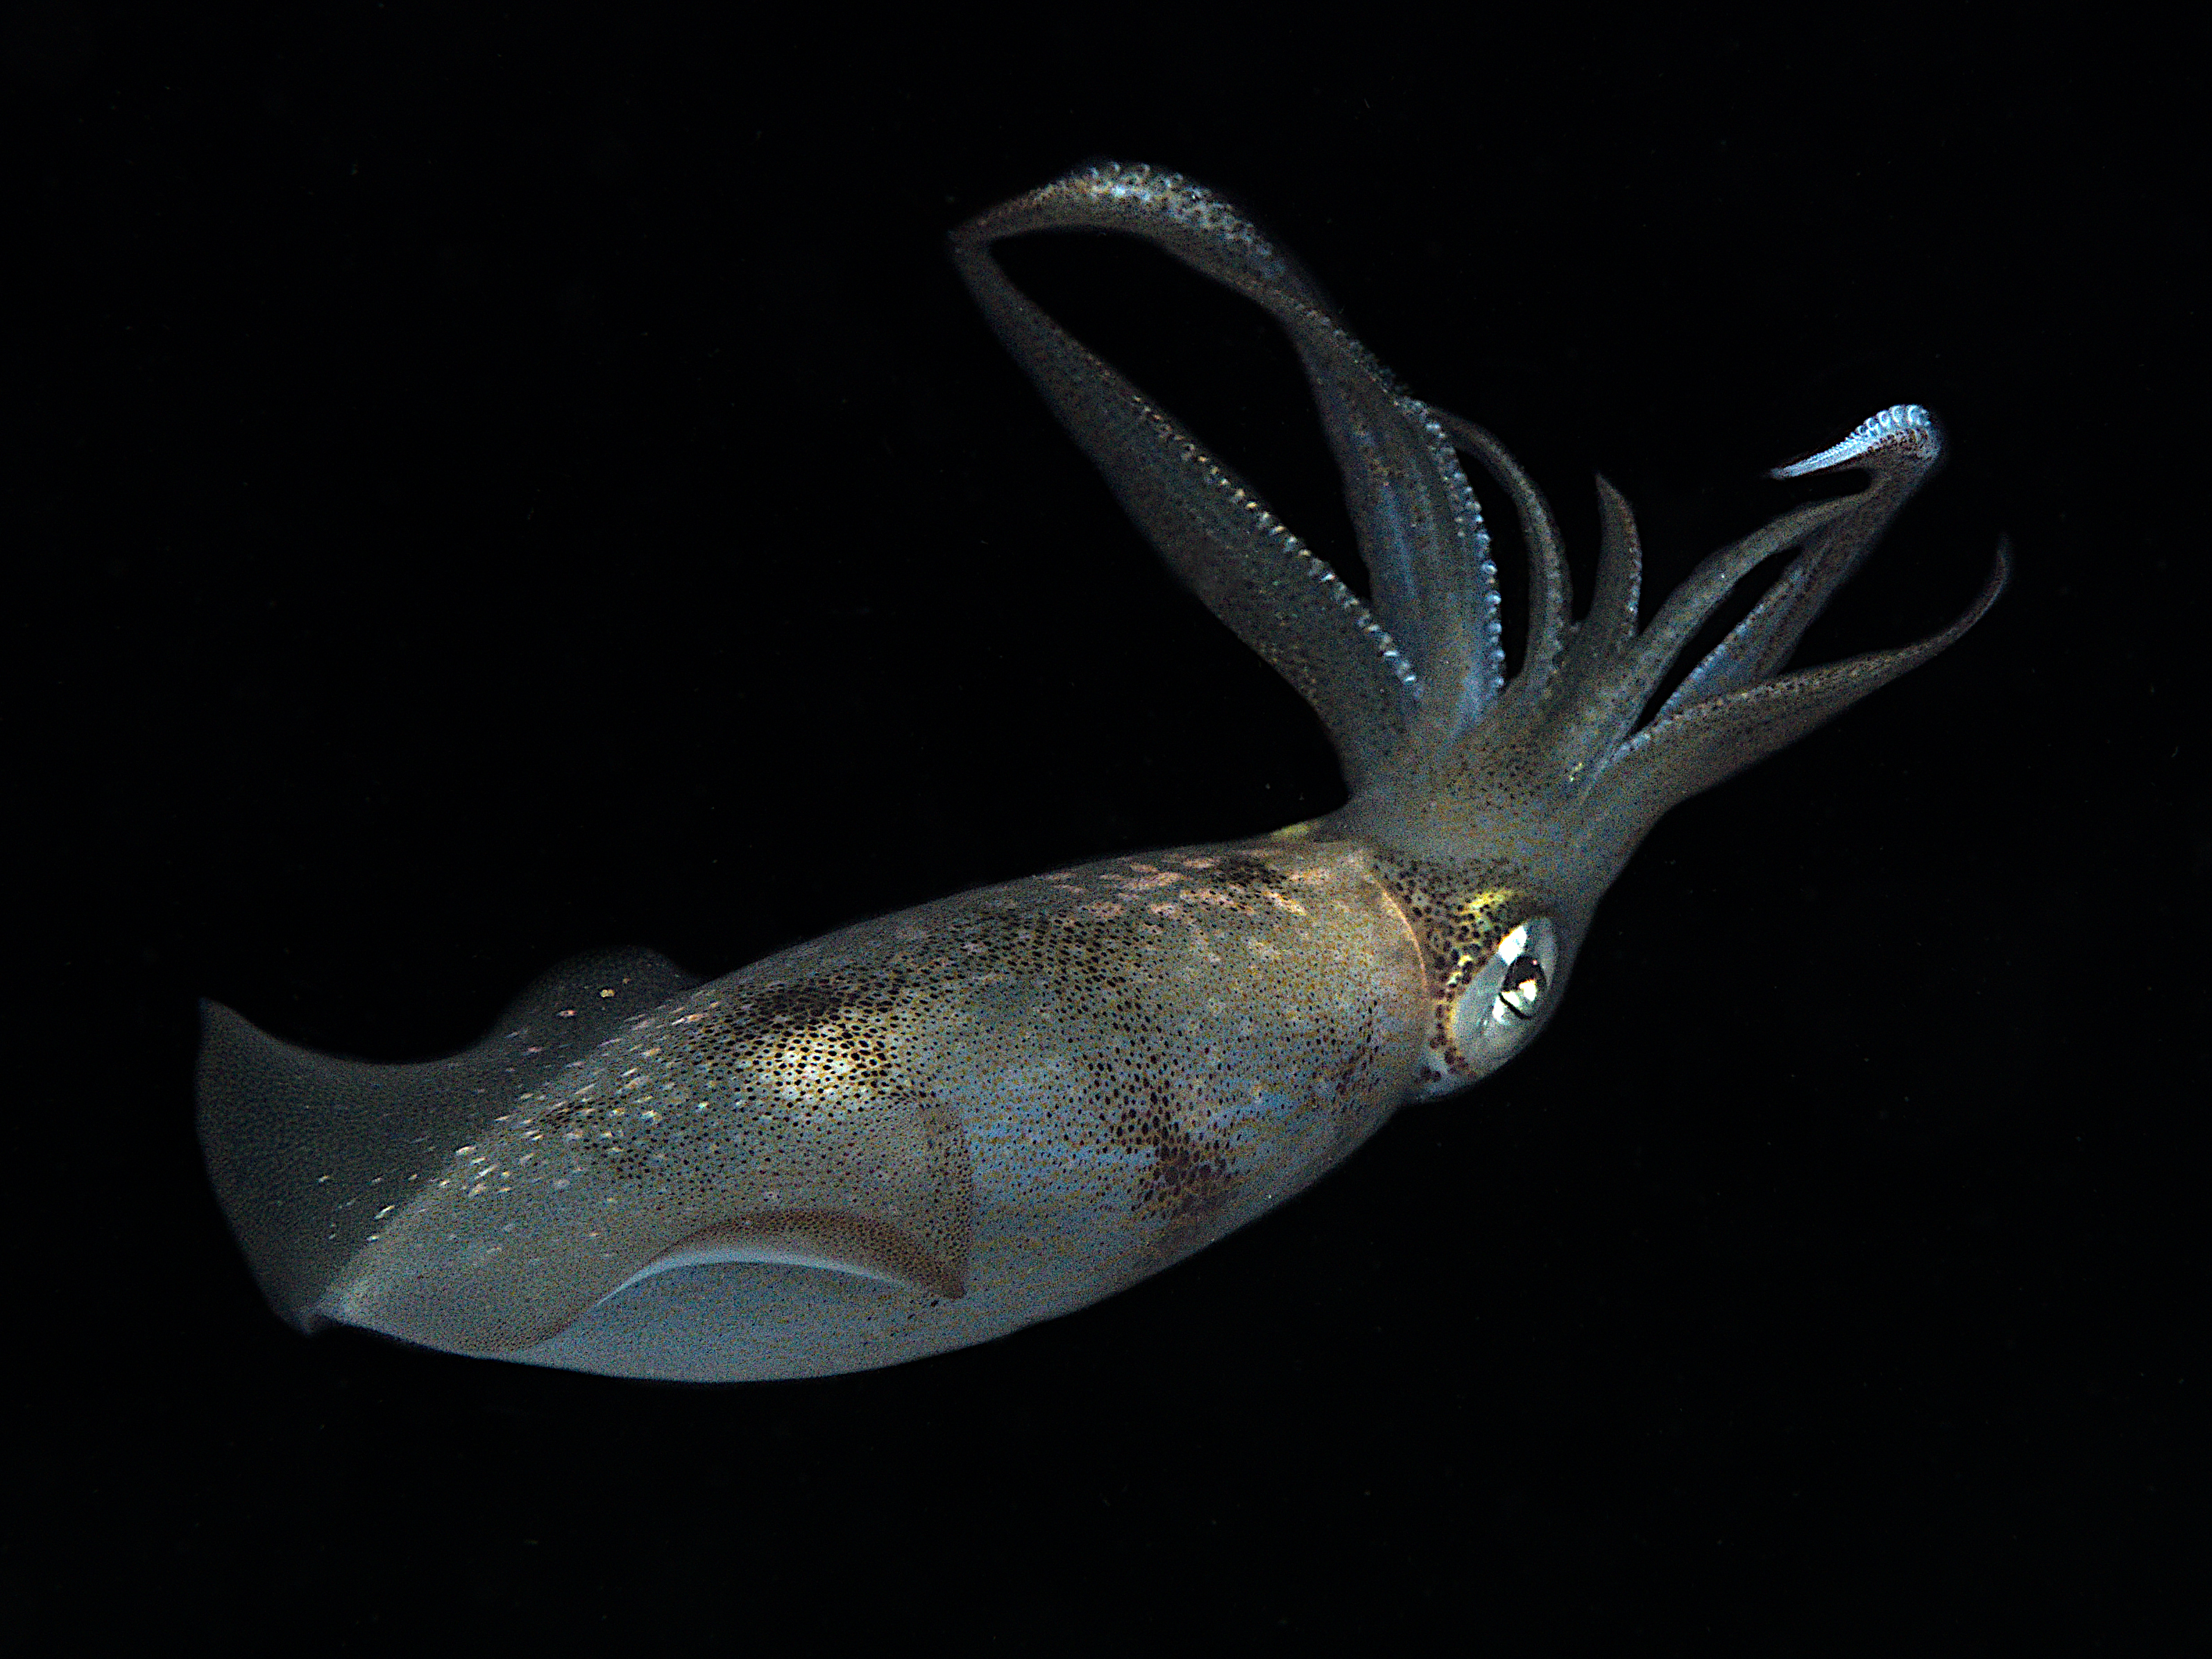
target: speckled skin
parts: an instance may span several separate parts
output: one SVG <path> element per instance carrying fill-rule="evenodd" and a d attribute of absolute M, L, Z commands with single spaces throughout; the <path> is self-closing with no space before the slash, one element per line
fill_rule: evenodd
<path fill-rule="evenodd" d="M 733 1082 L 746 1113 L 773 1104 L 795 1079 L 811 1106 L 898 1110 L 916 1101 L 942 1105 L 958 1120 L 973 1195 L 971 1231 L 957 1242 L 959 1293 L 794 1266 L 679 1268 L 643 1280 L 514 1358 L 637 1375 L 719 1379 L 814 1375 L 880 1365 L 985 1340 L 1093 1302 L 1194 1252 L 1304 1188 L 1373 1133 L 1405 1097 L 1424 1030 L 1415 1019 L 1425 971 L 1414 935 L 1357 844 L 1261 842 L 1105 861 L 960 896 L 799 946 L 688 994 L 640 1021 L 624 1051 L 665 1044 L 649 1086 L 631 1097 L 629 1124 L 564 1161 L 592 1190 L 627 1186 L 624 1202 L 667 1209 L 667 1231 L 680 1235 L 695 1212 L 680 1176 L 619 1174 L 608 1158 L 619 1147 L 630 1168 L 717 1133 L 714 1123 L 639 1126 L 646 1101 L 683 1102 L 710 1072 Z M 779 1024 L 774 1012 L 801 988 L 821 993 L 800 1018 Z"/>
<path fill-rule="evenodd" d="M 1331 733 L 1351 793 L 1338 812 L 1259 840 L 1112 860 L 975 891 L 843 930 L 699 988 L 649 952 L 572 964 L 525 996 L 477 1049 L 424 1066 L 369 1066 L 294 1048 L 209 1004 L 199 1068 L 200 1132 L 212 1182 L 271 1305 L 304 1328 L 337 1319 L 447 1350 L 620 1375 L 719 1381 L 816 1376 L 895 1363 L 992 1338 L 1114 1293 L 1257 1217 L 1331 1169 L 1406 1102 L 1455 1092 L 1519 1053 L 1555 1008 L 1601 895 L 1658 816 L 1948 647 L 1996 598 L 2005 560 L 1960 622 L 1918 644 L 1782 676 L 1796 640 L 1935 464 L 1942 439 L 1925 410 L 1898 404 L 1778 477 L 1850 467 L 1871 475 L 1866 489 L 1800 507 L 1711 557 L 1640 626 L 1640 548 L 1627 504 L 1600 481 L 1605 534 L 1592 605 L 1574 620 L 1558 532 L 1540 495 L 1492 436 L 1405 394 L 1330 312 L 1324 296 L 1219 198 L 1175 174 L 1109 165 L 1076 172 L 957 230 L 952 255 L 986 315 L 1146 535 L 1223 622 L 1300 690 Z M 999 237 L 1070 225 L 1139 234 L 1268 309 L 1297 344 L 1340 465 L 1372 589 L 1371 611 L 1202 446 L 1015 289 L 988 252 Z M 1530 551 L 1532 617 L 1522 672 L 1505 682 L 1488 537 L 1457 454 L 1474 455 L 1515 501 Z M 1740 580 L 1789 548 L 1799 550 L 1765 596 L 1645 720 L 1674 658 Z"/>

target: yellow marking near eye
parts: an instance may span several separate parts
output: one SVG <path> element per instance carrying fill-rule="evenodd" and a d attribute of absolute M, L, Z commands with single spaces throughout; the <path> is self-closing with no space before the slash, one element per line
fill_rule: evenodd
<path fill-rule="evenodd" d="M 1477 892 L 1461 901 L 1455 908 L 1455 914 L 1463 916 L 1498 914 L 1511 902 L 1522 896 L 1517 890 L 1508 888 L 1497 888 Z"/>

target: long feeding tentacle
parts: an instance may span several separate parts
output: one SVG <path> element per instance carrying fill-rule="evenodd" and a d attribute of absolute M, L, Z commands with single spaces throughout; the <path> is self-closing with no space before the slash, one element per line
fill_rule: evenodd
<path fill-rule="evenodd" d="M 1780 671 L 1800 638 L 1843 581 L 1862 563 L 1887 524 L 1942 457 L 1942 434 L 1926 410 L 1917 405 L 1897 405 L 1866 420 L 1841 442 L 1799 462 L 1771 471 L 1777 479 L 1793 479 L 1856 465 L 1869 468 L 1875 475 L 1868 488 L 1849 499 L 1851 508 L 1809 543 L 1756 606 L 1676 689 L 1657 714 L 1657 720 L 1716 696 L 1753 684 Z"/>

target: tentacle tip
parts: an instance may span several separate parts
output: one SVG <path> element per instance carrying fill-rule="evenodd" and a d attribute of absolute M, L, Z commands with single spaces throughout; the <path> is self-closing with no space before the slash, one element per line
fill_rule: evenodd
<path fill-rule="evenodd" d="M 1778 480 L 1792 479 L 1860 463 L 1877 457 L 1899 456 L 1925 465 L 1932 464 L 1942 453 L 1942 440 L 1940 428 L 1925 407 L 1916 404 L 1896 404 L 1865 420 L 1841 441 L 1801 460 L 1771 471 L 1769 476 Z"/>
<path fill-rule="evenodd" d="M 2008 587 L 2015 569 L 2015 556 L 2009 535 L 2000 535 L 1991 566 L 1977 596 L 1962 616 L 1939 639 L 1939 649 L 1960 638 L 1981 620 Z"/>
<path fill-rule="evenodd" d="M 1997 542 L 1991 570 L 1985 584 L 1987 597 L 1984 607 L 1996 600 L 2009 586 L 2016 569 L 2016 556 L 2009 534 L 2001 534 Z"/>

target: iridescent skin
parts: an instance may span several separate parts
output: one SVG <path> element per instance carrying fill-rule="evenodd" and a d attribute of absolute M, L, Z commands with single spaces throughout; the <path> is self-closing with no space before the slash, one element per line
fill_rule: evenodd
<path fill-rule="evenodd" d="M 1606 532 L 1593 607 L 1571 622 L 1566 572 L 1544 501 L 1492 437 L 1402 394 L 1291 265 L 1218 198 L 1173 174 L 1111 166 L 1070 174 L 956 231 L 953 255 L 986 313 L 1146 534 L 1223 620 L 1307 696 L 1334 739 L 1352 793 L 1338 812 L 1250 841 L 1115 859 L 972 892 L 848 928 L 699 987 L 650 952 L 571 964 L 524 997 L 477 1049 L 425 1066 L 368 1066 L 294 1048 L 210 1004 L 199 1073 L 201 1136 L 216 1188 L 271 1304 L 305 1329 L 334 1319 L 450 1351 L 623 1375 L 713 1380 L 807 1376 L 885 1364 L 983 1340 L 1110 1295 L 1244 1224 L 1340 1162 L 1404 1103 L 1455 1091 L 1511 1057 L 1549 1018 L 1602 890 L 1665 809 L 1776 749 L 1958 639 L 2000 591 L 2005 559 L 1960 621 L 1921 644 L 1776 678 L 1803 630 L 1933 464 L 1940 441 L 1924 410 L 1894 408 L 1780 477 L 1850 466 L 1871 474 L 1860 494 L 1798 509 L 1709 560 L 1638 629 L 1638 545 L 1626 505 L 1600 481 Z M 1137 234 L 1268 308 L 1298 347 L 1338 459 L 1374 592 L 1364 605 L 1197 442 L 1008 284 L 988 250 L 1002 236 L 1072 225 Z M 1533 615 L 1523 672 L 1504 682 L 1487 537 L 1455 452 L 1474 455 L 1515 501 L 1531 549 Z M 1640 713 L 1685 641 L 1762 558 L 1795 546 L 1785 574 L 1647 723 Z"/>

